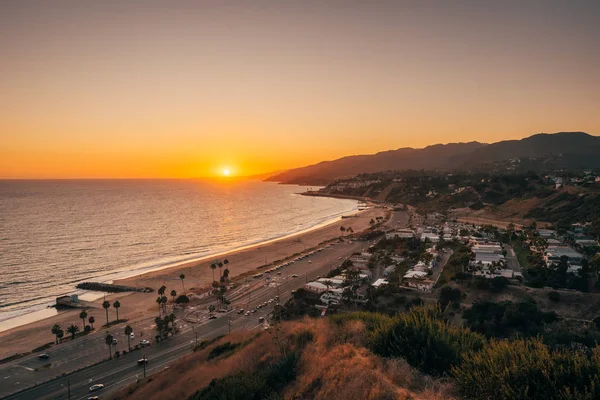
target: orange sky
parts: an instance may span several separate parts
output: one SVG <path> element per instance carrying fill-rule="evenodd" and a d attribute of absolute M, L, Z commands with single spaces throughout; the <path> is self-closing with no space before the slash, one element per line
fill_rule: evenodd
<path fill-rule="evenodd" d="M 354 2 L 178 1 L 166 3 L 150 1 L 67 2 L 23 1 L 0 4 L 0 178 L 185 177 L 219 175 L 226 166 L 233 174 L 246 175 L 295 167 L 352 154 L 367 153 L 403 147 L 472 140 L 488 142 L 525 137 L 535 133 L 578 130 L 600 135 L 600 44 L 599 2 L 499 2 L 498 6 L 479 1 L 447 2 L 423 1 L 406 7 L 398 2 Z"/>

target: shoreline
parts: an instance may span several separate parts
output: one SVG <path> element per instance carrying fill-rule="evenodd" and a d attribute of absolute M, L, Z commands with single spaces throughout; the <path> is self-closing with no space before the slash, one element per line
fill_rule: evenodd
<path fill-rule="evenodd" d="M 351 211 L 338 213 L 338 214 L 307 228 L 291 233 L 262 240 L 253 241 L 249 243 L 227 248 L 217 248 L 192 257 L 175 261 L 154 261 L 152 266 L 134 268 L 134 266 L 128 267 L 133 269 L 110 272 L 99 278 L 85 279 L 81 282 L 88 282 L 111 283 L 137 277 L 159 271 L 185 266 L 192 263 L 198 263 L 208 259 L 217 258 L 233 253 L 254 248 L 308 233 L 338 222 L 348 215 L 355 215 L 363 211 L 358 210 L 358 202 Z M 49 297 L 48 302 L 23 308 L 21 313 L 4 319 L 0 319 L 0 333 L 28 324 L 54 316 L 61 312 L 53 307 L 54 303 Z M 76 289 L 77 282 L 71 291 L 55 294 L 52 299 L 59 296 L 77 294 L 81 299 L 89 301 L 96 300 L 104 295 L 104 292 Z M 11 310 L 5 312 L 12 312 L 20 310 Z M 138 263 L 142 265 L 146 263 Z"/>
<path fill-rule="evenodd" d="M 357 233 L 368 228 L 370 219 L 378 215 L 384 215 L 384 209 L 373 208 L 355 212 L 352 221 L 339 217 L 324 226 L 320 226 L 305 232 L 297 233 L 264 243 L 255 244 L 244 249 L 226 252 L 219 256 L 227 255 L 232 280 L 264 265 L 265 261 L 272 262 L 286 258 L 326 241 L 339 237 L 339 226 L 352 224 Z M 18 353 L 29 351 L 41 343 L 47 342 L 54 338 L 50 333 L 51 326 L 56 323 L 63 325 L 79 322 L 78 315 L 81 309 L 60 310 L 57 315 L 9 328 L 0 332 L 0 337 L 5 345 L 0 350 L 0 359 Z M 202 286 L 212 282 L 212 272 L 209 265 L 216 255 L 204 257 L 204 260 L 184 263 L 116 281 L 115 283 L 131 286 L 147 286 L 156 289 L 163 284 L 179 291 L 182 283 L 178 278 L 180 273 L 186 273 L 185 286 L 188 292 L 194 286 Z M 132 321 L 155 314 L 156 307 L 155 293 L 119 293 L 117 294 L 107 294 L 106 299 L 112 301 L 118 298 L 123 305 L 118 314 Z M 100 323 L 104 320 L 104 311 L 101 306 L 103 294 L 97 292 L 100 300 L 93 301 L 88 313 L 95 316 Z"/>

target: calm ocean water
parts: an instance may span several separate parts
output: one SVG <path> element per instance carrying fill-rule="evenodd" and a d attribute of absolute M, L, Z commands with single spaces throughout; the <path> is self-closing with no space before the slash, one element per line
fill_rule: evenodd
<path fill-rule="evenodd" d="M 295 233 L 315 226 L 357 209 L 355 201 L 296 195 L 307 188 L 252 181 L 223 183 L 194 180 L 84 180 L 80 181 L 0 181 L 0 321 L 45 307 L 58 295 L 74 292 L 75 284 L 84 281 L 106 281 L 132 271 L 140 272 Z"/>

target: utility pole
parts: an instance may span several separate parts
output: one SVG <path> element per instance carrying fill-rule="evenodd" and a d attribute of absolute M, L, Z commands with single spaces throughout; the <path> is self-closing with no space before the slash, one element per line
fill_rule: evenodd
<path fill-rule="evenodd" d="M 144 363 L 143 361 L 144 369 L 144 380 L 146 377 L 146 367 L 147 361 L 146 354 L 144 354 L 143 357 Z"/>

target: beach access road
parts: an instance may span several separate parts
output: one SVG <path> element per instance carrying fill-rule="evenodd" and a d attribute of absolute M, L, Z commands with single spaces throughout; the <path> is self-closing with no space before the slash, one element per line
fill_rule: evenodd
<path fill-rule="evenodd" d="M 224 313 L 216 313 L 217 319 L 206 319 L 194 325 L 178 319 L 179 334 L 159 343 L 154 342 L 153 317 L 130 322 L 136 334 L 133 342 L 138 343 L 142 339 L 151 340 L 151 346 L 108 360 L 108 348 L 104 341 L 104 331 L 96 333 L 53 347 L 48 360 L 39 360 L 35 354 L 0 366 L 0 397 L 8 399 L 67 399 L 69 385 L 72 399 L 87 399 L 89 387 L 94 384 L 102 384 L 106 387 L 97 393 L 102 397 L 143 377 L 143 367 L 136 363 L 145 354 L 148 360 L 147 375 L 158 372 L 178 358 L 190 353 L 196 340 L 210 339 L 234 330 L 247 329 L 264 329 L 258 321 L 260 317 L 266 317 L 276 303 L 272 303 L 247 316 L 234 310 Z M 367 243 L 358 241 L 343 241 L 279 270 L 281 275 L 271 273 L 271 279 L 262 285 L 252 285 L 252 290 L 237 297 L 232 303 L 236 309 L 251 310 L 279 295 L 282 304 L 291 296 L 291 291 L 302 287 L 306 281 L 314 280 L 318 276 L 324 276 L 332 269 L 338 267 L 344 258 L 369 247 Z M 117 350 L 127 350 L 127 341 L 123 332 L 124 324 L 108 330 L 118 341 Z"/>

